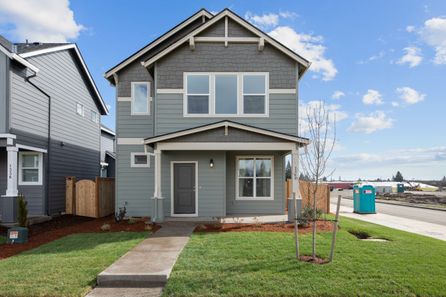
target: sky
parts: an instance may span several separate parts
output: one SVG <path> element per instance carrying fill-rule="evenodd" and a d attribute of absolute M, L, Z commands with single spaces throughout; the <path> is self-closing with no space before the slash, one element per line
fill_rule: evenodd
<path fill-rule="evenodd" d="M 329 162 L 330 170 L 335 169 L 333 178 L 352 179 L 363 178 L 391 178 L 399 169 L 406 179 L 441 179 L 446 173 L 446 1 L 407 1 L 403 0 L 347 1 L 317 1 L 311 0 L 289 1 L 165 1 L 33 0 L 0 0 L 0 33 L 12 41 L 71 42 L 77 43 L 102 95 L 110 108 L 110 114 L 101 121 L 113 129 L 115 125 L 115 90 L 103 77 L 104 72 L 200 9 L 205 8 L 213 13 L 229 8 L 312 62 L 310 69 L 300 81 L 299 101 L 303 110 L 324 102 L 330 112 L 336 115 L 336 146 Z"/>

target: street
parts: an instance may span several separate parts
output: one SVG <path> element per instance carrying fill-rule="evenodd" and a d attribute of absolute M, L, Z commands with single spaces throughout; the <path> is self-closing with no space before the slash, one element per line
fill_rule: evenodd
<path fill-rule="evenodd" d="M 376 209 L 377 213 L 379 213 L 420 221 L 436 224 L 442 225 L 446 226 L 446 211 L 439 211 L 412 207 L 386 204 L 376 202 Z M 332 203 L 331 211 L 335 213 L 335 206 L 337 199 L 338 194 L 343 196 L 341 197 L 348 197 L 341 200 L 341 205 L 348 207 L 353 208 L 352 190 L 346 190 L 340 191 L 334 190 L 331 194 L 331 205 Z"/>

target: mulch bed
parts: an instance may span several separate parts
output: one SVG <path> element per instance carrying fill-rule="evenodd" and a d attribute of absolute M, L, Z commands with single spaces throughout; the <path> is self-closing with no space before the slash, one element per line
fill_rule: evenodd
<path fill-rule="evenodd" d="M 224 224 L 216 223 L 211 223 L 209 224 L 200 224 L 195 228 L 194 232 L 260 232 L 294 232 L 294 224 L 290 223 L 274 223 L 252 224 L 222 223 Z M 317 221 L 317 232 L 323 232 L 332 231 L 333 226 L 333 222 L 323 221 Z M 298 232 L 301 234 L 309 233 L 312 232 L 311 224 L 307 226 L 299 226 Z"/>
<path fill-rule="evenodd" d="M 124 221 L 116 223 L 113 216 L 106 217 L 97 219 L 70 215 L 65 215 L 53 218 L 52 220 L 38 224 L 29 226 L 29 233 L 28 242 L 24 244 L 17 244 L 13 245 L 7 244 L 0 244 L 0 259 L 10 257 L 24 251 L 32 249 L 41 245 L 71 234 L 82 233 L 122 232 L 140 232 L 148 230 L 145 223 L 148 219 L 131 219 L 131 221 Z M 0 234 L 7 236 L 6 235 L 7 229 L 3 227 L 0 227 Z M 110 228 L 106 231 L 102 231 L 101 228 L 104 224 L 108 224 Z M 153 225 L 152 232 L 156 232 L 161 227 L 158 225 Z"/>

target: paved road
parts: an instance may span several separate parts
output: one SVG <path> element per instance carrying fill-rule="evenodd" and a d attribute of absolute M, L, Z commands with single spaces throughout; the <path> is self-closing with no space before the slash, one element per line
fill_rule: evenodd
<path fill-rule="evenodd" d="M 404 206 L 394 205 L 380 203 L 376 203 L 376 207 L 377 213 L 380 213 L 414 220 L 446 226 L 446 212 L 427 209 L 416 208 Z M 331 210 L 334 211 L 335 209 L 336 198 L 339 194 L 345 197 L 352 198 L 352 191 L 332 191 L 331 194 L 331 201 L 332 205 Z M 353 207 L 353 201 L 350 199 L 341 199 L 341 206 Z"/>

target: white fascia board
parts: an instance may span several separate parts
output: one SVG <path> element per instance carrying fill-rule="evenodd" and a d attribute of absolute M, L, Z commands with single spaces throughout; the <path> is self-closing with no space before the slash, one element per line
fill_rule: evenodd
<path fill-rule="evenodd" d="M 23 58 L 27 58 L 44 54 L 49 53 L 66 50 L 73 49 L 75 50 L 77 56 L 81 62 L 82 67 L 85 72 L 96 95 L 100 100 L 101 105 L 104 110 L 106 115 L 108 115 L 109 111 L 106 105 L 104 100 L 99 92 L 93 79 L 83 58 L 76 44 L 68 44 L 66 45 L 58 46 L 46 49 L 39 50 L 21 54 L 19 56 Z"/>
<path fill-rule="evenodd" d="M 162 51 L 150 59 L 146 61 L 140 63 L 145 67 L 147 67 L 185 42 L 189 41 L 190 37 L 193 37 L 220 20 L 225 17 L 229 17 L 248 30 L 260 37 L 264 38 L 266 41 L 274 46 L 290 57 L 303 65 L 307 68 L 309 67 L 311 63 L 304 59 L 294 52 L 272 38 L 258 29 L 246 22 L 238 16 L 228 10 L 224 10 L 215 16 L 210 20 L 176 42 L 172 44 Z"/>
<path fill-rule="evenodd" d="M 110 134 L 114 136 L 115 136 L 115 132 L 105 127 L 101 126 L 101 130 Z"/>
<path fill-rule="evenodd" d="M 230 127 L 251 132 L 269 136 L 274 137 L 281 139 L 299 143 L 306 144 L 310 143 L 307 140 L 292 136 L 285 135 L 283 134 L 265 130 L 264 129 L 248 126 L 226 121 L 213 124 L 195 128 L 166 135 L 144 140 L 144 144 L 150 144 L 167 140 L 179 137 L 193 134 L 222 127 Z"/>
<path fill-rule="evenodd" d="M 0 51 L 2 52 L 10 58 L 18 62 L 24 66 L 32 70 L 33 72 L 38 73 L 39 71 L 39 69 L 38 68 L 27 61 L 20 56 L 16 54 L 11 52 L 2 46 L 0 44 Z"/>
<path fill-rule="evenodd" d="M 47 153 L 47 150 L 45 149 L 31 146 L 19 144 L 16 144 L 16 147 L 19 149 L 27 150 L 36 152 Z"/>
<path fill-rule="evenodd" d="M 162 36 L 157 40 L 151 43 L 141 50 L 126 60 L 105 73 L 103 77 L 108 78 L 118 71 L 130 64 L 153 48 L 185 27 L 191 23 L 195 21 L 200 17 L 207 16 L 205 17 L 211 18 L 214 16 L 204 10 L 200 10 L 198 13 L 190 17 L 190 19 L 179 26 L 170 32 L 169 32 Z"/>
<path fill-rule="evenodd" d="M 296 144 L 292 142 L 276 142 L 272 143 L 258 142 L 198 142 L 165 142 L 163 143 L 158 143 L 156 148 L 162 151 L 166 150 L 187 151 L 198 151 L 202 150 L 223 151 L 231 150 L 242 151 L 292 151 L 295 147 Z"/>
<path fill-rule="evenodd" d="M 144 139 L 142 138 L 117 138 L 117 144 L 120 145 L 143 145 L 144 143 Z"/>

